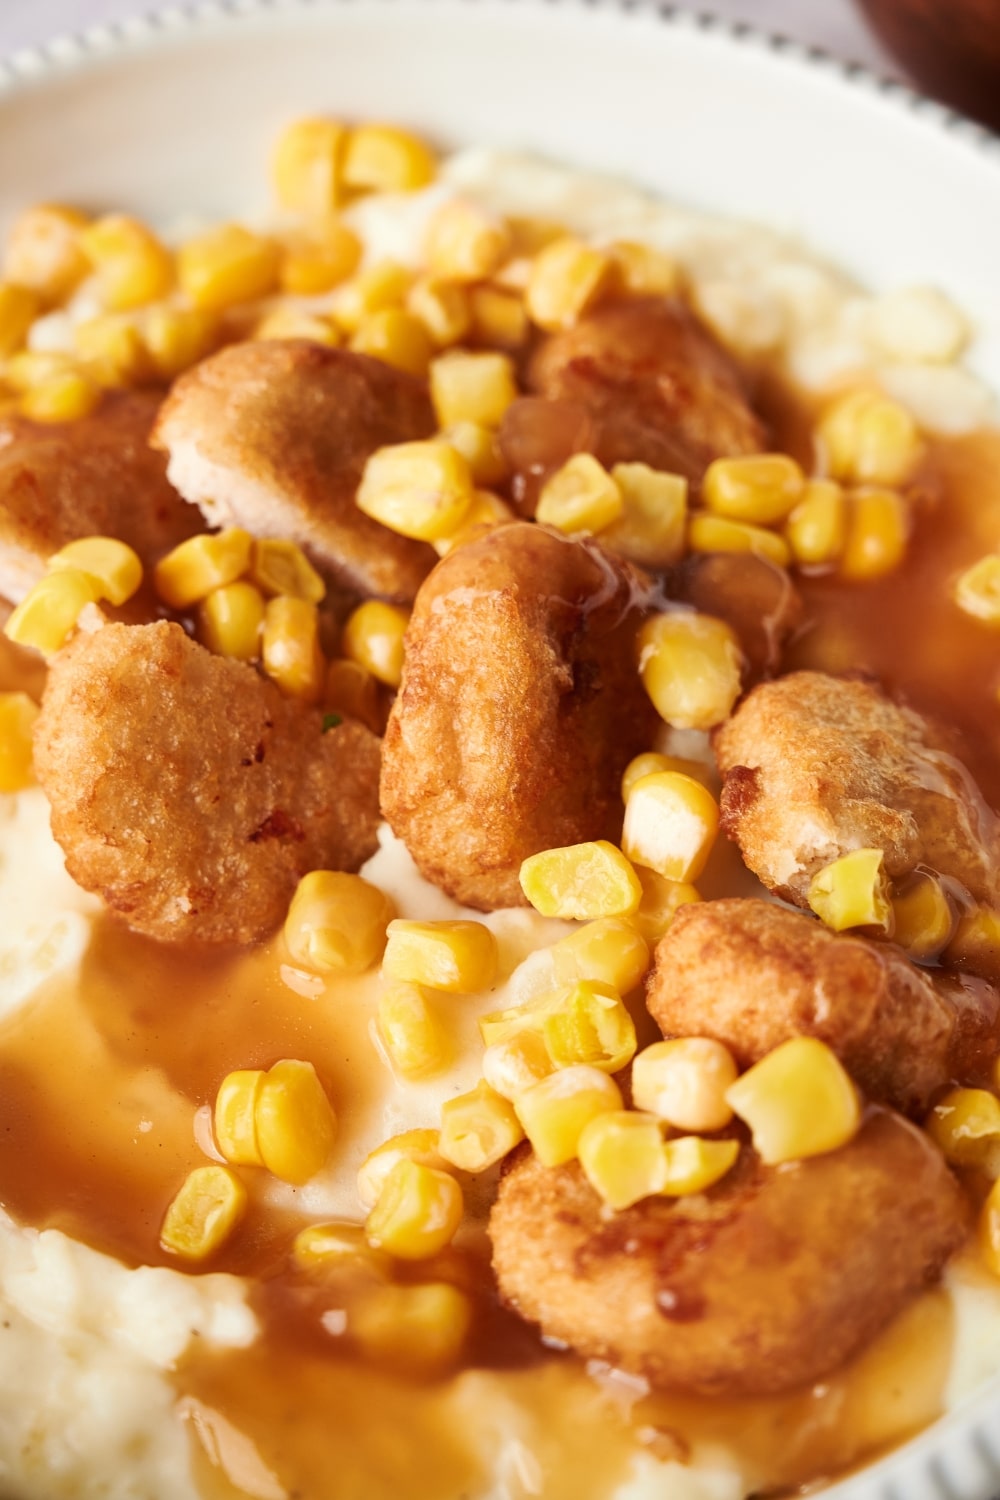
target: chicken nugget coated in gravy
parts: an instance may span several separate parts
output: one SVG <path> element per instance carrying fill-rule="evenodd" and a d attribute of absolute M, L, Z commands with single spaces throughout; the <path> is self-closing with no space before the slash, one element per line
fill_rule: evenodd
<path fill-rule="evenodd" d="M 426 384 L 374 358 L 301 340 L 265 340 L 231 346 L 196 366 L 175 383 L 156 428 L 152 442 L 169 453 L 168 475 L 185 499 L 200 507 L 210 526 L 236 524 L 262 537 L 278 536 L 297 541 L 327 578 L 366 594 L 408 603 L 436 560 L 432 549 L 383 527 L 356 508 L 355 497 L 366 460 L 378 447 L 429 436 L 436 428 Z"/>
<path fill-rule="evenodd" d="M 407 634 L 403 679 L 384 737 L 381 794 L 383 812 L 427 878 L 463 903 L 484 910 L 525 903 L 517 877 L 523 858 L 544 849 L 621 835 L 620 775 L 633 755 L 650 746 L 658 720 L 638 677 L 633 638 L 653 595 L 642 576 L 589 541 L 575 540 L 528 522 L 500 527 L 447 555 L 420 589 Z"/>
<path fill-rule="evenodd" d="M 888 875 L 898 879 L 919 865 L 960 882 L 975 899 L 994 904 L 1000 895 L 1000 828 L 967 770 L 945 745 L 933 726 L 914 711 L 897 706 L 871 683 L 804 670 L 756 687 L 714 737 L 715 754 L 723 776 L 722 827 L 738 843 L 747 865 L 773 891 L 805 906 L 811 879 L 821 868 L 852 849 L 882 848 Z"/>
<path fill-rule="evenodd" d="M 894 945 L 831 932 L 815 919 L 760 899 L 724 899 L 683 906 L 656 948 L 655 965 L 647 983 L 647 1007 L 666 1036 L 707 1036 L 725 1044 L 744 1068 L 793 1036 L 814 1036 L 828 1044 L 869 1096 L 908 1113 L 924 1113 L 934 1094 L 956 1079 L 972 1078 L 997 1050 L 997 993 L 982 980 L 953 978 L 917 967 Z"/>
<path fill-rule="evenodd" d="M 649 1198 L 611 1215 L 576 1163 L 548 1169 L 526 1150 L 502 1179 L 490 1222 L 496 1275 L 503 1297 L 547 1337 L 570 1345 L 583 1357 L 604 1360 L 665 1389 L 711 1395 L 752 1396 L 784 1392 L 827 1375 L 874 1336 L 914 1294 L 933 1281 L 966 1232 L 964 1200 L 940 1153 L 920 1131 L 888 1112 L 872 1107 L 857 1137 L 837 1151 L 779 1167 L 765 1167 L 747 1145 L 731 1173 L 707 1193 L 679 1199 Z"/>
<path fill-rule="evenodd" d="M 376 849 L 379 740 L 352 720 L 324 733 L 320 713 L 289 700 L 250 666 L 208 653 L 173 623 L 138 626 L 111 625 L 77 636 L 54 660 L 36 728 L 35 760 L 38 777 L 51 802 L 53 834 L 64 850 L 68 872 L 81 886 L 96 893 L 133 928 L 158 939 L 244 943 L 264 937 L 282 920 L 299 877 L 315 868 L 355 871 Z"/>

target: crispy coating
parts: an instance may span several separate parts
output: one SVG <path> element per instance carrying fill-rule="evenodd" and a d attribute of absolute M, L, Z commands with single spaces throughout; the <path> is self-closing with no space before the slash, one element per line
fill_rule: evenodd
<path fill-rule="evenodd" d="M 313 868 L 356 870 L 376 849 L 379 740 L 352 720 L 323 734 L 320 713 L 283 698 L 276 688 L 247 665 L 210 654 L 172 623 L 137 626 L 111 625 L 77 636 L 53 663 L 36 730 L 35 769 L 51 804 L 53 833 L 66 855 L 67 870 L 82 887 L 98 893 L 131 927 L 158 939 L 245 943 L 265 936 L 283 917 L 298 878 Z"/>
<path fill-rule="evenodd" d="M 760 899 L 724 899 L 681 907 L 658 947 L 646 990 L 649 1011 L 666 1036 L 709 1036 L 727 1045 L 743 1068 L 793 1036 L 814 1036 L 829 1045 L 869 1097 L 909 1113 L 923 1114 L 935 1093 L 953 1081 L 975 1078 L 998 1046 L 998 997 L 982 980 L 963 980 L 915 967 L 897 946 L 833 933 L 813 918 Z"/>
<path fill-rule="evenodd" d="M 402 684 L 385 733 L 381 791 L 383 812 L 427 878 L 467 905 L 486 910 L 525 903 L 517 878 L 522 859 L 543 849 L 599 838 L 618 839 L 621 829 L 620 775 L 631 756 L 650 745 L 657 720 L 638 676 L 631 644 L 652 595 L 640 575 L 590 541 L 574 540 L 523 521 L 498 528 L 445 557 L 419 592 L 408 631 Z"/>
<path fill-rule="evenodd" d="M 738 635 L 752 678 L 775 675 L 780 666 L 784 647 L 802 623 L 805 604 L 787 571 L 752 553 L 690 554 L 669 584 L 671 595 L 689 602 L 699 611 L 723 619 Z"/>
<path fill-rule="evenodd" d="M 265 341 L 232 345 L 194 367 L 174 384 L 154 433 L 152 443 L 170 454 L 168 474 L 185 499 L 200 507 L 210 525 L 238 524 L 257 536 L 281 536 L 298 542 L 327 577 L 361 592 L 408 603 L 435 561 L 433 549 L 389 530 L 357 510 L 354 499 L 367 457 L 380 446 L 430 436 L 435 426 L 426 384 L 376 359 L 302 340 Z"/>
<path fill-rule="evenodd" d="M 722 809 L 724 830 L 738 843 L 747 864 L 768 888 L 804 906 L 811 878 L 822 867 L 852 849 L 881 847 L 888 875 L 897 879 L 920 865 L 958 881 L 978 900 L 995 903 L 1000 895 L 1000 830 L 972 778 L 932 725 L 915 712 L 895 705 L 871 682 L 800 671 L 755 688 L 715 736 L 715 753 L 723 776 Z"/>
<path fill-rule="evenodd" d="M 672 1200 L 652 1197 L 611 1216 L 576 1164 L 548 1169 L 526 1152 L 503 1178 L 489 1225 L 501 1295 L 549 1338 L 566 1342 L 585 1357 L 605 1360 L 667 1389 L 717 1395 L 750 1396 L 780 1393 L 823 1377 L 871 1339 L 917 1291 L 933 1280 L 965 1234 L 963 1199 L 941 1156 L 922 1133 L 895 1115 L 873 1107 L 856 1139 L 836 1152 L 777 1168 L 765 1168 L 748 1145 L 733 1171 L 707 1194 Z"/>
<path fill-rule="evenodd" d="M 165 461 L 147 445 L 161 398 L 150 393 L 108 393 L 93 414 L 66 424 L 40 424 L 18 416 L 0 418 L 0 595 L 17 604 L 44 573 L 47 557 L 71 541 L 90 535 L 111 535 L 131 545 L 148 564 L 183 539 L 203 529 L 202 518 L 185 503 L 167 481 Z"/>

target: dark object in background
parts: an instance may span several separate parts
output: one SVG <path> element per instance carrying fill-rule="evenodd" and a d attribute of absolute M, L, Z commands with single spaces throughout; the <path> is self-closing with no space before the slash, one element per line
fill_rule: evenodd
<path fill-rule="evenodd" d="M 881 40 L 925 91 L 994 129 L 1000 131 L 1000 0 L 855 0 Z"/>

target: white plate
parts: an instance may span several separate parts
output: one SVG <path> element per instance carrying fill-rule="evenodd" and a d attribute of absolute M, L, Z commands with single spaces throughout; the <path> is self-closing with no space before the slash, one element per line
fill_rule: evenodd
<path fill-rule="evenodd" d="M 218 217 L 265 207 L 264 157 L 279 125 L 312 109 L 410 122 L 445 145 L 472 142 L 528 148 L 580 166 L 607 170 L 682 200 L 792 232 L 876 290 L 927 281 L 947 290 L 976 322 L 971 364 L 1000 390 L 1000 142 L 928 102 L 790 46 L 684 15 L 527 0 L 355 0 L 349 3 L 271 4 L 251 1 L 180 11 L 63 41 L 0 64 L 0 138 L 5 145 L 0 193 L 0 231 L 19 206 L 42 197 L 126 207 L 159 219 L 192 212 Z M 826 1491 L 830 1500 L 988 1500 L 1000 1491 L 1000 1380 L 900 1451 Z"/>

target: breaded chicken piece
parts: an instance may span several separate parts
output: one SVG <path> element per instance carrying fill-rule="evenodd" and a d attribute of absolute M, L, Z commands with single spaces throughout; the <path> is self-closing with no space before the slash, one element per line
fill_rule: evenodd
<path fill-rule="evenodd" d="M 648 1010 L 666 1036 L 709 1036 L 727 1045 L 743 1068 L 794 1036 L 814 1036 L 829 1045 L 868 1096 L 907 1113 L 924 1113 L 934 1094 L 953 1081 L 975 1079 L 1000 1042 L 997 993 L 982 980 L 953 978 L 914 966 L 897 946 L 831 932 L 815 919 L 760 899 L 723 899 L 681 907 L 658 947 L 647 985 Z"/>
<path fill-rule="evenodd" d="M 731 1173 L 706 1194 L 677 1199 L 649 1198 L 620 1213 L 610 1214 L 576 1163 L 550 1170 L 526 1152 L 502 1179 L 490 1222 L 496 1275 L 503 1298 L 549 1338 L 565 1342 L 586 1358 L 600 1358 L 666 1389 L 711 1395 L 754 1396 L 785 1392 L 825 1376 L 868 1342 L 913 1295 L 934 1279 L 966 1233 L 962 1195 L 938 1151 L 921 1132 L 893 1114 L 873 1108 L 855 1140 L 836 1152 L 775 1168 L 764 1167 L 748 1145 Z"/>
<path fill-rule="evenodd" d="M 83 888 L 97 893 L 135 929 L 158 939 L 244 943 L 266 936 L 283 918 L 298 878 L 315 867 L 355 871 L 376 849 L 379 742 L 367 729 L 350 720 L 324 734 L 320 713 L 284 698 L 275 686 L 243 663 L 210 654 L 173 623 L 137 626 L 107 625 L 91 634 L 80 633 L 52 664 L 35 736 L 36 773 L 51 802 L 53 834 L 64 849 L 68 872 Z"/>
<path fill-rule="evenodd" d="M 408 603 L 436 560 L 432 548 L 397 534 L 361 513 L 354 500 L 367 457 L 381 446 L 429 436 L 436 426 L 426 384 L 377 359 L 301 340 L 233 344 L 191 369 L 175 383 L 156 426 L 152 443 L 169 453 L 168 475 L 185 499 L 200 507 L 210 526 L 239 525 L 256 535 L 297 541 L 327 578 L 364 593 Z"/>
<path fill-rule="evenodd" d="M 107 393 L 93 414 L 65 424 L 40 424 L 15 415 L 0 418 L 0 595 L 17 604 L 44 573 L 47 559 L 68 542 L 92 535 L 115 536 L 133 547 L 146 564 L 154 561 L 183 539 L 203 529 L 203 519 L 186 504 L 167 481 L 165 461 L 148 447 L 148 441 L 161 399 L 152 393 Z"/>
<path fill-rule="evenodd" d="M 946 747 L 937 730 L 917 713 L 894 704 L 872 683 L 803 670 L 755 688 L 715 735 L 714 748 L 723 777 L 722 826 L 739 845 L 748 867 L 772 890 L 804 906 L 811 878 L 819 869 L 848 851 L 865 847 L 882 848 L 888 875 L 897 879 L 920 865 L 960 882 L 977 899 L 995 904 L 1000 896 L 1000 829 L 967 770 Z"/>
<path fill-rule="evenodd" d="M 517 877 L 523 858 L 550 847 L 621 835 L 620 774 L 633 755 L 651 744 L 658 720 L 637 674 L 633 637 L 652 596 L 642 576 L 589 541 L 577 540 L 523 521 L 496 529 L 444 557 L 419 592 L 407 634 L 403 680 L 385 733 L 381 790 L 383 812 L 427 878 L 460 901 L 483 910 L 525 903 Z"/>
<path fill-rule="evenodd" d="M 669 583 L 670 596 L 689 601 L 699 612 L 716 616 L 730 625 L 738 637 L 752 676 L 773 675 L 779 669 L 785 645 L 798 629 L 804 616 L 804 602 L 786 570 L 750 553 L 690 554 Z"/>

